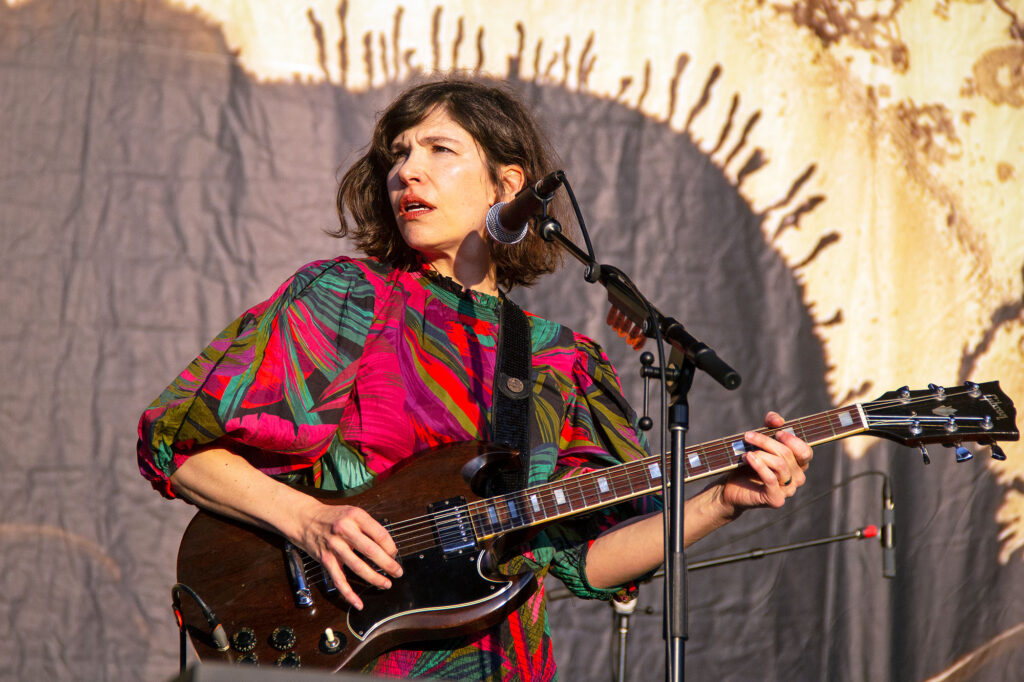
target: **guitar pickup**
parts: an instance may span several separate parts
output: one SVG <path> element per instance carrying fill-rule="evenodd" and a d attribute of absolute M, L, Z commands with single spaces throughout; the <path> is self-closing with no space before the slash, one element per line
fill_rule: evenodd
<path fill-rule="evenodd" d="M 284 545 L 284 550 L 289 577 L 296 605 L 300 608 L 307 608 L 313 605 L 312 594 L 306 576 L 304 563 L 298 549 L 287 541 Z"/>
<path fill-rule="evenodd" d="M 470 516 L 466 508 L 466 499 L 462 497 L 455 497 L 428 505 L 428 510 L 433 521 L 435 535 L 445 555 L 459 555 L 476 547 L 477 541 Z"/>

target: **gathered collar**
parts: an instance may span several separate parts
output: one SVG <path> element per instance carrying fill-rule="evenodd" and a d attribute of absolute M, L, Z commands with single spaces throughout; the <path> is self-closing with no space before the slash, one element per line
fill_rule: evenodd
<path fill-rule="evenodd" d="M 443 290 L 449 292 L 462 299 L 486 306 L 495 308 L 499 307 L 507 295 L 499 289 L 497 296 L 492 295 L 466 287 L 447 275 L 443 275 L 428 265 L 420 263 L 419 272 L 426 281 Z"/>

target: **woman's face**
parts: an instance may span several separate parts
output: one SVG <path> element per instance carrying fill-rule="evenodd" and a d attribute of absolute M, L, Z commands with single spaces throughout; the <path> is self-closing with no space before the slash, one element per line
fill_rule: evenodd
<path fill-rule="evenodd" d="M 485 239 L 485 216 L 489 207 L 506 196 L 506 189 L 500 193 L 491 180 L 483 150 L 469 133 L 452 119 L 444 108 L 438 107 L 419 123 L 397 135 L 390 145 L 395 161 L 386 179 L 392 208 L 399 228 L 406 243 L 421 254 L 444 274 L 450 275 L 457 255 L 462 259 L 482 259 L 481 264 L 489 263 L 489 252 Z"/>

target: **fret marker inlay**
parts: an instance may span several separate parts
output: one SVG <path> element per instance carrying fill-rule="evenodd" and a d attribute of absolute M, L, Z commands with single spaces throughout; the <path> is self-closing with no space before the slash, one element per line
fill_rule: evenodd
<path fill-rule="evenodd" d="M 597 479 L 598 484 L 598 488 L 601 493 L 606 493 L 610 490 L 605 477 L 601 477 Z"/>
<path fill-rule="evenodd" d="M 487 509 L 488 515 L 492 526 L 497 525 L 499 521 L 497 513 L 493 506 L 489 506 Z"/>
<path fill-rule="evenodd" d="M 532 494 L 529 499 L 535 512 L 540 512 L 541 510 L 538 498 L 536 494 Z"/>
<path fill-rule="evenodd" d="M 649 467 L 650 475 L 651 479 L 659 479 L 661 476 L 660 464 L 656 463 L 652 463 Z"/>
<path fill-rule="evenodd" d="M 742 458 L 742 456 L 746 453 L 747 449 L 745 442 L 743 440 L 739 440 L 732 443 L 731 447 L 738 458 Z"/>
<path fill-rule="evenodd" d="M 515 502 L 512 500 L 508 500 L 507 504 L 510 514 L 512 518 L 518 518 L 519 514 Z"/>
<path fill-rule="evenodd" d="M 688 460 L 691 467 L 696 468 L 701 466 L 700 460 L 697 454 L 694 452 L 689 455 Z"/>
<path fill-rule="evenodd" d="M 841 412 L 838 416 L 840 424 L 844 427 L 852 426 L 853 420 L 851 415 L 849 411 L 844 411 L 846 412 Z"/>
<path fill-rule="evenodd" d="M 565 503 L 565 496 L 562 489 L 554 489 L 554 492 L 556 503 L 560 505 Z"/>

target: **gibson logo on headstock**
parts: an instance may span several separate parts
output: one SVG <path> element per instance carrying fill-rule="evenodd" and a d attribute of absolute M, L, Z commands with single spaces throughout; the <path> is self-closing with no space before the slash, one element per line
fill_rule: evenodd
<path fill-rule="evenodd" d="M 985 394 L 982 398 L 982 400 L 990 405 L 994 411 L 996 418 L 1004 419 L 1008 417 L 1008 416 L 1004 409 L 1002 408 L 1000 399 L 997 395 L 989 394 Z"/>

